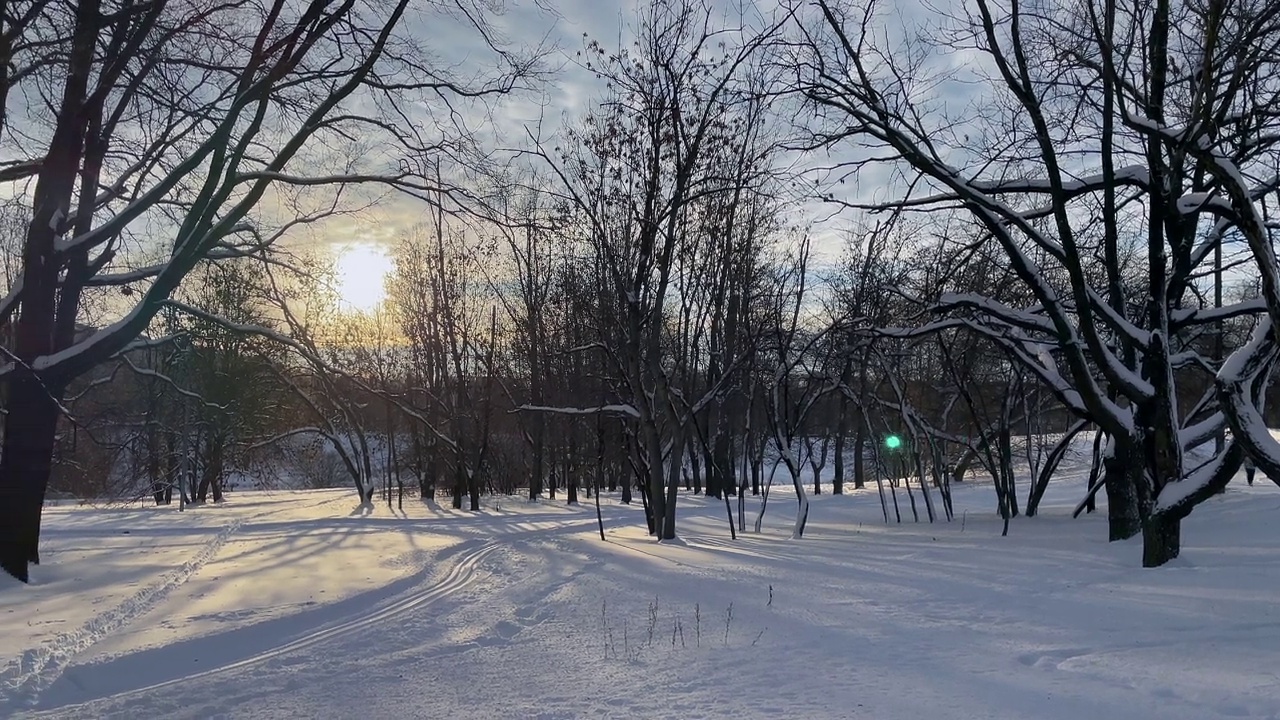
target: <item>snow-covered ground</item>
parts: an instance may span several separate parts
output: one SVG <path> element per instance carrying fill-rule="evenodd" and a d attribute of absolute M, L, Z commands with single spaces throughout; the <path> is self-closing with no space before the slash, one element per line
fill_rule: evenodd
<path fill-rule="evenodd" d="M 1185 521 L 1183 557 L 1161 570 L 1142 570 L 1139 541 L 1107 544 L 1104 513 L 1070 520 L 1083 480 L 1066 472 L 1052 485 L 1041 518 L 1019 518 L 1003 539 L 990 485 L 956 487 L 956 521 L 912 524 L 903 495 L 904 524 L 884 524 L 875 490 L 814 498 L 806 537 L 790 540 L 795 496 L 775 485 L 763 533 L 730 540 L 722 502 L 681 497 L 678 542 L 655 544 L 640 529 L 640 508 L 603 500 L 608 542 L 599 540 L 594 507 L 488 497 L 485 511 L 472 514 L 406 500 L 406 511 L 352 516 L 352 492 L 233 493 L 226 505 L 195 510 L 53 507 L 45 518 L 44 559 L 31 586 L 0 582 L 0 676 L 0 717 L 139 718 L 614 718 L 1135 719 L 1280 718 L 1280 491 L 1264 479 L 1250 489 L 1240 480 Z M 748 499 L 748 526 L 759 503 Z"/>

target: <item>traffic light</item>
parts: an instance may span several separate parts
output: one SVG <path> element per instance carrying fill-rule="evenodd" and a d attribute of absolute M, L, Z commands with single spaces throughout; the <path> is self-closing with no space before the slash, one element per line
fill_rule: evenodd
<path fill-rule="evenodd" d="M 898 450 L 902 445 L 902 440 L 898 435 L 892 434 L 885 437 L 885 445 L 888 450 Z"/>

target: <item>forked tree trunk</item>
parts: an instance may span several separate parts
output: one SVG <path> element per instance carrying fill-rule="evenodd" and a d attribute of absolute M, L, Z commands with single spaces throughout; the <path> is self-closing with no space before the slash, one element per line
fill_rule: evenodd
<path fill-rule="evenodd" d="M 201 503 L 207 502 L 211 490 L 212 491 L 214 503 L 221 501 L 222 497 L 221 486 L 221 478 L 223 473 L 224 441 L 220 438 L 211 434 L 209 438 L 209 443 L 206 461 L 199 486 L 196 500 Z"/>
<path fill-rule="evenodd" d="M 794 441 L 785 441 L 785 449 L 783 438 L 778 438 L 777 441 L 789 474 L 793 482 L 793 486 L 798 502 L 796 518 L 793 528 L 793 538 L 797 539 L 801 538 L 806 527 L 810 504 L 801 476 L 802 466 L 796 456 L 793 445 Z"/>

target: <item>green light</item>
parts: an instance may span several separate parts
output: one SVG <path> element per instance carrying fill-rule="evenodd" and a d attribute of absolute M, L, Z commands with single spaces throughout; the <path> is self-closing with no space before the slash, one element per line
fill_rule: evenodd
<path fill-rule="evenodd" d="M 891 450 L 895 450 L 901 447 L 902 441 L 900 437 L 896 435 L 888 435 L 885 440 L 885 446 Z"/>

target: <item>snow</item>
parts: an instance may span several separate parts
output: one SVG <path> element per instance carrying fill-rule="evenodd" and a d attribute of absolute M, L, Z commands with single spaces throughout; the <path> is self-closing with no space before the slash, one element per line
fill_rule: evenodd
<path fill-rule="evenodd" d="M 1100 172 L 1061 182 L 1063 193 L 1074 194 L 1100 189 L 1108 185 L 1140 184 L 1145 185 L 1150 182 L 1149 167 L 1135 164 L 1115 169 L 1109 174 Z M 975 180 L 968 183 L 973 187 L 984 192 L 993 193 L 1025 193 L 1029 192 L 1048 193 L 1053 192 L 1053 183 L 1047 178 L 1028 178 L 1026 179 L 987 181 Z"/>
<path fill-rule="evenodd" d="M 722 501 L 683 495 L 679 507 L 680 542 L 655 543 L 642 531 L 639 501 L 629 508 L 608 494 L 601 500 L 608 542 L 597 536 L 594 504 L 490 496 L 477 514 L 406 499 L 404 513 L 379 504 L 371 516 L 355 516 L 351 491 L 232 492 L 226 504 L 178 513 L 172 508 L 56 506 L 45 514 L 45 564 L 34 568 L 34 584 L 0 583 L 0 668 L 0 717 L 331 718 L 696 718 L 1115 718 L 1280 717 L 1280 684 L 1273 658 L 1280 641 L 1280 548 L 1274 540 L 1280 490 L 1267 481 L 1246 488 L 1242 476 L 1184 520 L 1182 557 L 1161 569 L 1141 570 L 1141 541 L 1106 543 L 1105 510 L 1073 521 L 1068 514 L 1084 490 L 1086 467 L 1074 456 L 1055 477 L 1037 518 L 1019 518 L 1002 539 L 992 487 L 976 480 L 954 487 L 955 522 L 884 524 L 875 490 L 814 496 L 803 539 L 791 539 L 791 488 L 777 485 L 762 531 L 730 540 Z M 747 498 L 747 514 L 753 516 L 760 498 Z"/>
<path fill-rule="evenodd" d="M 538 412 L 568 415 L 577 415 L 612 414 L 629 416 L 635 418 L 640 418 L 640 412 L 631 404 L 611 404 L 588 408 L 530 405 L 526 404 L 518 407 L 519 412 Z"/>

